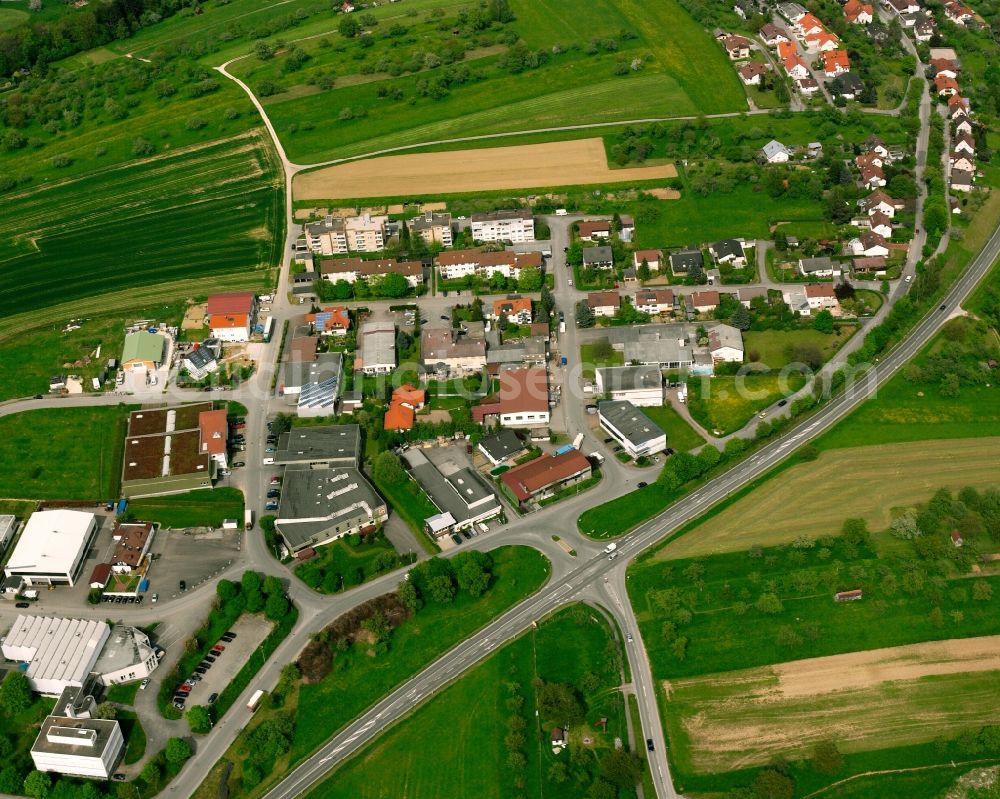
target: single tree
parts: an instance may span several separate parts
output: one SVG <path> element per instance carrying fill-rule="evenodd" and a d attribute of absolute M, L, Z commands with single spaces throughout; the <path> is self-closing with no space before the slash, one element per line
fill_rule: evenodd
<path fill-rule="evenodd" d="M 0 687 L 0 712 L 10 716 L 16 715 L 27 709 L 32 701 L 32 693 L 30 685 L 24 673 L 14 669 L 8 673 Z"/>
<path fill-rule="evenodd" d="M 206 706 L 195 706 L 188 710 L 186 715 L 189 726 L 192 732 L 198 734 L 207 734 L 212 729 L 212 722 L 210 712 Z"/>
<path fill-rule="evenodd" d="M 167 740 L 164 753 L 167 762 L 175 765 L 179 765 L 185 762 L 192 754 L 190 745 L 184 738 L 174 737 Z"/>
<path fill-rule="evenodd" d="M 406 481 L 407 475 L 398 456 L 394 453 L 388 450 L 380 453 L 375 459 L 373 466 L 373 475 L 377 483 L 381 483 L 393 485 L 399 485 Z"/>
<path fill-rule="evenodd" d="M 817 742 L 813 747 L 812 764 L 816 771 L 824 774 L 831 775 L 837 773 L 843 765 L 843 756 L 836 744 L 833 740 L 826 739 Z"/>
<path fill-rule="evenodd" d="M 39 771 L 32 771 L 25 779 L 23 783 L 24 791 L 26 795 L 35 799 L 47 799 L 51 792 L 52 786 L 52 780 L 48 773 Z"/>
<path fill-rule="evenodd" d="M 623 749 L 614 749 L 600 760 L 601 775 L 607 780 L 622 789 L 630 788 L 640 781 L 641 775 L 641 769 L 637 758 Z"/>

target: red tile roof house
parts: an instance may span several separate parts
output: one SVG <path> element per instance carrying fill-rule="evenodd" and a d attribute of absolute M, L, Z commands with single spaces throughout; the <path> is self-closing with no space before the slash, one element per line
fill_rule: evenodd
<path fill-rule="evenodd" d="M 642 289 L 635 294 L 635 310 L 653 315 L 661 313 L 671 313 L 674 309 L 675 299 L 673 291 L 669 289 L 660 289 L 656 290 Z"/>
<path fill-rule="evenodd" d="M 633 265 L 637 270 L 641 265 L 644 260 L 651 271 L 659 271 L 662 258 L 662 251 L 654 249 L 649 249 L 645 250 L 637 250 L 633 252 Z"/>
<path fill-rule="evenodd" d="M 813 51 L 825 52 L 834 50 L 840 47 L 840 40 L 835 34 L 825 31 L 824 31 L 807 36 L 805 40 L 808 50 Z"/>
<path fill-rule="evenodd" d="M 590 292 L 587 296 L 587 304 L 596 316 L 603 316 L 610 317 L 616 315 L 621 303 L 621 298 L 617 291 L 606 291 L 602 292 Z"/>
<path fill-rule="evenodd" d="M 935 88 L 939 96 L 952 96 L 959 93 L 960 88 L 955 78 L 949 77 L 945 75 L 939 74 L 935 78 Z"/>
<path fill-rule="evenodd" d="M 958 76 L 960 69 L 958 65 L 954 60 L 946 58 L 933 58 L 930 63 L 935 71 L 935 75 L 939 76 L 943 75 L 954 79 Z"/>
<path fill-rule="evenodd" d="M 850 70 L 850 65 L 847 51 L 837 49 L 827 52 L 823 54 L 824 67 L 824 71 L 827 77 L 835 77 Z"/>
<path fill-rule="evenodd" d="M 769 66 L 765 64 L 755 62 L 751 62 L 739 67 L 738 74 L 745 85 L 760 85 L 762 76 L 766 75 L 769 70 Z"/>
<path fill-rule="evenodd" d="M 951 540 L 953 545 L 957 548 L 961 548 L 964 542 L 962 537 L 960 533 L 957 529 L 953 529 L 950 535 Z"/>
<path fill-rule="evenodd" d="M 532 313 L 532 302 L 530 298 L 522 297 L 514 297 L 494 301 L 492 314 L 494 319 L 505 318 L 512 324 L 530 324 L 533 318 Z"/>
<path fill-rule="evenodd" d="M 206 312 L 210 319 L 209 324 L 212 336 L 226 342 L 244 342 L 249 340 L 256 309 L 256 296 L 251 292 L 229 292 L 209 296 L 206 305 Z"/>
<path fill-rule="evenodd" d="M 698 313 L 703 313 L 713 311 L 719 305 L 720 299 L 719 291 L 701 291 L 690 294 L 691 307 Z"/>
<path fill-rule="evenodd" d="M 821 309 L 834 309 L 839 308 L 839 303 L 834 291 L 833 285 L 829 283 L 822 284 L 810 284 L 805 287 L 805 294 L 810 308 L 814 310 Z"/>
<path fill-rule="evenodd" d="M 588 241 L 593 241 L 599 239 L 609 239 L 611 234 L 611 225 L 609 221 L 605 220 L 585 220 L 578 223 L 579 236 L 581 240 Z"/>
<path fill-rule="evenodd" d="M 345 306 L 328 306 L 322 308 L 319 312 L 307 314 L 306 320 L 312 324 L 314 331 L 322 335 L 335 335 L 340 336 L 345 335 L 350 328 L 351 322 L 348 310 Z"/>
<path fill-rule="evenodd" d="M 731 60 L 737 60 L 749 58 L 752 45 L 751 41 L 744 37 L 736 35 L 732 35 L 725 38 L 722 43 L 728 54 Z"/>
<path fill-rule="evenodd" d="M 426 400 L 426 392 L 422 389 L 418 389 L 409 384 L 404 384 L 393 391 L 391 401 L 384 418 L 384 430 L 410 430 L 414 427 L 416 411 L 423 407 Z"/>
<path fill-rule="evenodd" d="M 203 411 L 199 413 L 198 420 L 200 435 L 200 452 L 207 455 L 218 464 L 219 468 L 224 469 L 228 467 L 227 443 L 228 439 L 228 427 L 227 412 L 224 408 L 219 410 Z"/>
<path fill-rule="evenodd" d="M 550 412 L 547 369 L 540 367 L 526 367 L 528 368 L 508 369 L 499 372 L 500 389 L 498 393 L 485 398 L 476 406 L 472 408 L 473 421 L 482 424 L 486 417 L 494 415 L 498 416 L 502 427 L 525 427 L 545 425 L 549 424 Z"/>
<path fill-rule="evenodd" d="M 501 474 L 501 480 L 505 494 L 519 505 L 525 505 L 534 500 L 540 500 L 564 488 L 589 478 L 592 472 L 589 460 L 577 450 L 573 449 L 568 452 L 557 455 L 545 455 Z"/>

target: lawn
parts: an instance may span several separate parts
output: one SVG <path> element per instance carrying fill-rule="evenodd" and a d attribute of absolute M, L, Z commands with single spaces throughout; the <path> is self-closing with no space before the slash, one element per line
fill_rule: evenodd
<path fill-rule="evenodd" d="M 865 518 L 871 529 L 885 529 L 893 519 L 893 509 L 905 508 L 926 500 L 929 494 L 943 486 L 955 489 L 967 485 L 987 487 L 998 483 L 994 469 L 1000 438 L 980 438 L 965 440 L 914 441 L 888 445 L 839 449 L 820 452 L 819 458 L 782 469 L 754 489 L 669 543 L 657 553 L 656 559 L 674 559 L 746 550 L 754 544 L 771 545 L 790 542 L 800 536 L 815 538 L 837 532 L 845 514 L 845 498 L 850 497 L 849 515 Z"/>
<path fill-rule="evenodd" d="M 0 8 L 0 31 L 4 31 L 17 26 L 29 19 L 29 15 L 24 11 L 13 8 Z"/>
<path fill-rule="evenodd" d="M 295 567 L 295 574 L 308 586 L 322 593 L 333 593 L 360 584 L 402 564 L 398 554 L 391 543 L 382 536 L 376 539 L 372 536 L 366 536 L 361 543 L 355 544 L 343 538 L 317 548 L 317 556 Z"/>
<path fill-rule="evenodd" d="M 202 489 L 166 496 L 137 499 L 129 503 L 127 517 L 132 519 L 157 522 L 165 528 L 208 527 L 221 527 L 224 519 L 237 519 L 241 524 L 244 516 L 244 497 L 239 489 L 228 487 Z"/>
<path fill-rule="evenodd" d="M 337 656 L 338 668 L 317 685 L 301 685 L 293 750 L 293 759 L 303 758 L 364 709 L 511 606 L 540 588 L 548 578 L 550 567 L 545 557 L 536 551 L 523 547 L 504 547 L 493 551 L 495 583 L 487 593 L 475 599 L 462 592 L 450 605 L 430 604 L 393 632 L 390 656 L 372 660 L 360 648 Z"/>
<path fill-rule="evenodd" d="M 124 683 L 113 685 L 107 690 L 106 701 L 114 703 L 128 705 L 134 705 L 139 688 L 139 681 Z"/>
<path fill-rule="evenodd" d="M 4 465 L 0 478 L 0 497 L 15 499 L 79 500 L 104 501 L 119 496 L 120 472 L 126 420 L 130 407 L 120 406 L 86 408 L 57 408 L 29 411 L 0 418 L 0 460 Z"/>
<path fill-rule="evenodd" d="M 595 342 L 580 344 L 580 358 L 583 378 L 594 379 L 596 368 L 615 366 L 620 366 L 624 364 L 624 357 L 622 352 L 611 349 L 599 357 L 595 356 Z M 602 349 L 608 350 L 608 346 Z"/>
<path fill-rule="evenodd" d="M 694 449 L 705 443 L 702 437 L 668 404 L 661 407 L 644 407 L 640 409 L 667 434 L 667 446 L 679 452 Z"/>
<path fill-rule="evenodd" d="M 126 748 L 123 760 L 124 764 L 129 765 L 139 762 L 145 754 L 147 740 L 145 732 L 139 719 L 134 711 L 118 710 L 117 717 L 121 723 Z"/>
<path fill-rule="evenodd" d="M 823 333 L 810 328 L 786 330 L 747 331 L 743 333 L 744 345 L 749 360 L 772 370 L 778 370 L 794 360 L 793 347 L 815 347 L 820 350 L 824 362 L 830 359 L 856 329 L 852 326 L 837 327 L 834 334 Z"/>
<path fill-rule="evenodd" d="M 637 489 L 617 498 L 593 507 L 581 514 L 577 521 L 578 529 L 590 537 L 600 539 L 616 537 L 655 515 L 664 509 L 676 497 L 665 493 L 658 484 L 652 482 L 648 486 Z"/>
<path fill-rule="evenodd" d="M 425 529 L 425 523 L 426 519 L 440 513 L 417 482 L 408 476 L 404 483 L 397 485 L 377 481 L 373 474 L 372 479 L 378 490 L 389 502 L 393 510 L 402 517 L 417 535 L 418 540 L 422 540 L 426 536 Z"/>
<path fill-rule="evenodd" d="M 616 736 L 627 742 L 624 704 L 618 692 L 620 645 L 612 642 L 608 624 L 585 605 L 573 605 L 507 645 L 423 705 L 339 768 L 334 775 L 309 793 L 310 799 L 375 798 L 389 796 L 429 799 L 445 796 L 505 797 L 514 795 L 514 782 L 504 743 L 507 732 L 509 683 L 515 682 L 526 702 L 520 715 L 528 720 L 523 747 L 525 760 L 523 796 L 575 799 L 583 793 L 577 780 L 554 781 L 548 776 L 554 762 L 563 761 L 568 767 L 572 750 L 583 747 L 581 739 L 585 733 L 595 738 L 579 774 L 592 777 L 599 757 L 611 750 Z M 552 720 L 536 717 L 536 680 L 571 684 L 579 690 L 586 706 L 586 721 L 570 731 L 570 749 L 554 754 L 548 744 Z M 427 757 L 427 740 L 447 740 L 449 745 L 438 748 L 433 757 Z M 609 719 L 604 732 L 594 725 L 602 717 Z M 635 796 L 630 791 L 619 796 Z"/>
<path fill-rule="evenodd" d="M 223 278 L 236 273 L 251 274 L 261 284 L 268 273 L 262 268 L 275 265 L 280 257 L 282 189 L 270 151 L 258 133 L 249 133 L 133 164 L 121 165 L 8 193 L 3 200 L 17 206 L 20 212 L 0 219 L 0 243 L 6 254 L 0 261 L 0 311 L 9 316 L 131 288 L 181 281 L 187 278 Z M 58 282 L 44 265 L 61 263 Z M 83 306 L 77 313 L 93 313 L 97 308 Z M 69 310 L 56 321 L 63 321 L 74 312 Z M 19 327 L 7 319 L 7 330 Z M 135 296 L 133 307 L 143 300 Z"/>
<path fill-rule="evenodd" d="M 782 397 L 793 393 L 804 385 L 804 378 L 798 373 L 787 376 L 775 375 L 750 374 L 743 376 L 721 376 L 701 378 L 700 383 L 691 378 L 688 382 L 688 407 L 693 418 L 708 431 L 719 431 L 720 436 L 742 429 L 758 411 L 771 405 Z"/>

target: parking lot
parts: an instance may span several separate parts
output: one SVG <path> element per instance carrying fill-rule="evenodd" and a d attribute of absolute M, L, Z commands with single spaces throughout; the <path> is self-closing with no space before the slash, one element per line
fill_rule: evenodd
<path fill-rule="evenodd" d="M 229 629 L 238 636 L 230 643 L 220 642 L 225 648 L 198 683 L 197 681 L 188 695 L 185 710 L 197 705 L 207 705 L 209 697 L 214 693 L 221 693 L 272 629 L 272 623 L 261 616 L 249 616 L 245 614 Z M 191 675 L 184 675 L 185 679 Z"/>
<path fill-rule="evenodd" d="M 159 532 L 153 542 L 151 550 L 155 559 L 149 573 L 150 585 L 147 593 L 158 593 L 158 602 L 163 602 L 180 595 L 179 582 L 185 580 L 187 591 L 214 578 L 229 566 L 238 555 L 243 533 L 239 530 L 225 530 L 217 529 L 212 531 L 202 530 Z"/>

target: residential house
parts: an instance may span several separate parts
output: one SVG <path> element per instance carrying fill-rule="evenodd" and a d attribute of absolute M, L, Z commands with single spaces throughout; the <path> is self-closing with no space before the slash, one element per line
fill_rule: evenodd
<path fill-rule="evenodd" d="M 512 243 L 518 243 L 534 241 L 534 220 L 531 211 L 527 209 L 505 210 L 473 214 L 471 218 L 471 230 L 473 239 L 477 241 L 492 242 L 508 241 Z"/>
<path fill-rule="evenodd" d="M 610 396 L 613 400 L 630 402 L 638 407 L 660 406 L 664 405 L 663 378 L 659 365 L 639 365 L 602 368 L 595 370 L 597 394 Z"/>
<path fill-rule="evenodd" d="M 356 357 L 354 363 L 354 370 L 359 370 L 366 374 L 386 374 L 392 372 L 396 366 L 396 354 L 395 345 L 396 333 L 394 324 L 390 322 L 367 321 L 361 325 L 358 336 Z"/>
<path fill-rule="evenodd" d="M 506 495 L 518 506 L 524 506 L 552 495 L 563 489 L 591 478 L 592 468 L 589 460 L 575 448 L 569 451 L 540 457 L 504 472 L 500 477 Z"/>
<path fill-rule="evenodd" d="M 834 97 L 841 97 L 847 100 L 855 100 L 859 99 L 865 88 L 862 80 L 855 74 L 851 72 L 847 72 L 839 75 L 829 82 L 828 89 Z"/>
<path fill-rule="evenodd" d="M 921 10 L 918 0 L 884 0 L 889 8 L 899 16 L 917 13 Z"/>
<path fill-rule="evenodd" d="M 530 298 L 522 297 L 508 297 L 507 299 L 495 300 L 493 304 L 492 318 L 497 319 L 502 317 L 512 324 L 530 324 L 533 318 L 532 313 L 532 302 Z"/>
<path fill-rule="evenodd" d="M 921 13 L 913 27 L 914 37 L 921 42 L 929 42 L 937 33 L 934 17 L 926 13 Z"/>
<path fill-rule="evenodd" d="M 968 115 L 972 106 L 969 100 L 960 96 L 958 93 L 949 97 L 947 104 L 951 118 L 964 114 Z"/>
<path fill-rule="evenodd" d="M 452 218 L 450 213 L 435 213 L 430 210 L 406 222 L 412 236 L 419 236 L 428 245 L 439 244 L 445 247 L 451 247 L 453 243 Z"/>
<path fill-rule="evenodd" d="M 957 61 L 949 58 L 931 58 L 930 65 L 934 71 L 935 76 L 945 76 L 956 80 L 960 72 L 960 67 Z"/>
<path fill-rule="evenodd" d="M 211 348 L 195 344 L 193 348 L 187 351 L 181 358 L 181 366 L 193 380 L 200 380 L 209 374 L 218 371 L 218 362 Z"/>
<path fill-rule="evenodd" d="M 602 245 L 594 247 L 584 247 L 582 253 L 584 268 L 611 269 L 614 265 L 614 255 L 611 247 Z"/>
<path fill-rule="evenodd" d="M 862 233 L 858 238 L 852 240 L 849 244 L 854 255 L 871 257 L 882 256 L 888 256 L 889 252 L 886 239 L 877 233 L 870 231 Z"/>
<path fill-rule="evenodd" d="M 751 53 L 752 43 L 749 39 L 738 35 L 731 35 L 722 40 L 722 44 L 731 60 L 740 60 L 749 58 Z"/>
<path fill-rule="evenodd" d="M 760 151 L 760 159 L 766 163 L 784 163 L 788 162 L 791 156 L 791 151 L 782 143 L 776 140 L 771 140 L 762 147 Z"/>
<path fill-rule="evenodd" d="M 819 284 L 812 284 L 805 286 L 805 293 L 809 306 L 811 310 L 839 310 L 839 303 L 834 290 L 832 283 L 823 283 Z"/>
<path fill-rule="evenodd" d="M 945 5 L 945 14 L 948 20 L 957 25 L 964 26 L 974 19 L 975 15 L 973 11 L 955 0 L 946 0 Z"/>
<path fill-rule="evenodd" d="M 660 269 L 660 262 L 662 258 L 662 251 L 653 249 L 637 250 L 633 252 L 633 266 L 638 270 L 644 262 L 650 270 L 658 272 Z"/>
<path fill-rule="evenodd" d="M 822 31 L 806 37 L 805 42 L 808 51 L 823 53 L 830 52 L 838 49 L 841 45 L 839 38 L 834 34 L 827 31 Z"/>
<path fill-rule="evenodd" d="M 804 38 L 817 33 L 823 32 L 827 29 L 817 17 L 810 13 L 807 13 L 794 23 L 794 27 L 800 37 Z"/>
<path fill-rule="evenodd" d="M 893 219 L 896 211 L 901 209 L 905 206 L 902 202 L 892 198 L 883 191 L 879 189 L 872 192 L 871 194 L 859 201 L 859 206 L 870 216 L 876 212 L 880 212 Z"/>
<path fill-rule="evenodd" d="M 692 268 L 704 266 L 704 256 L 700 249 L 692 246 L 684 250 L 681 250 L 670 254 L 669 259 L 671 271 L 674 275 L 687 275 Z"/>
<path fill-rule="evenodd" d="M 783 59 L 783 65 L 787 75 L 792 78 L 800 82 L 810 78 L 810 73 L 807 64 L 799 57 L 796 55 Z M 799 87 L 802 88 L 801 82 Z"/>
<path fill-rule="evenodd" d="M 967 132 L 957 132 L 953 139 L 953 149 L 954 153 L 961 153 L 970 156 L 975 156 L 975 141 L 972 135 Z"/>
<path fill-rule="evenodd" d="M 353 285 L 360 279 L 370 283 L 380 281 L 390 274 L 398 274 L 403 276 L 411 288 L 416 288 L 424 282 L 423 265 L 420 261 L 398 261 L 394 259 L 366 260 L 359 258 L 344 258 L 321 261 L 319 270 L 322 278 L 334 284 L 342 280 Z"/>
<path fill-rule="evenodd" d="M 227 413 L 226 409 L 202 411 L 198 415 L 198 420 L 200 439 L 200 453 L 208 455 L 217 465 L 220 470 L 228 469 L 228 426 Z"/>
<path fill-rule="evenodd" d="M 542 268 L 542 254 L 538 251 L 519 253 L 511 251 L 486 252 L 476 249 L 467 249 L 440 253 L 435 260 L 442 278 L 446 280 L 460 279 L 473 275 L 487 280 L 500 273 L 503 277 L 516 280 L 520 278 L 521 270 L 525 268 Z"/>
<path fill-rule="evenodd" d="M 206 307 L 212 337 L 229 342 L 244 342 L 249 340 L 257 310 L 256 296 L 251 292 L 228 292 L 208 296 Z"/>
<path fill-rule="evenodd" d="M 819 91 L 819 85 L 817 81 L 810 76 L 797 79 L 796 84 L 798 90 L 803 96 L 810 97 Z"/>
<path fill-rule="evenodd" d="M 956 529 L 951 530 L 950 538 L 952 545 L 956 548 L 960 548 L 963 546 L 964 542 L 963 538 L 960 532 Z"/>
<path fill-rule="evenodd" d="M 824 256 L 820 257 L 799 259 L 798 268 L 800 274 L 810 277 L 838 277 L 840 274 L 840 266 L 829 257 Z"/>
<path fill-rule="evenodd" d="M 888 159 L 875 152 L 867 152 L 856 156 L 855 161 L 856 166 L 862 170 L 867 167 L 875 167 L 882 168 Z"/>
<path fill-rule="evenodd" d="M 607 220 L 585 220 L 578 223 L 579 238 L 583 241 L 608 240 L 611 236 L 611 223 Z"/>
<path fill-rule="evenodd" d="M 426 368 L 444 373 L 468 373 L 482 370 L 486 365 L 486 342 L 482 339 L 462 335 L 454 328 L 424 328 L 422 332 L 421 346 L 422 363 Z"/>
<path fill-rule="evenodd" d="M 633 217 L 631 215 L 623 214 L 619 216 L 620 225 L 619 236 L 622 242 L 631 242 L 634 236 L 635 230 L 635 225 Z"/>
<path fill-rule="evenodd" d="M 506 369 L 499 372 L 499 392 L 483 399 L 480 403 L 472 408 L 473 420 L 481 424 L 488 416 L 497 416 L 502 427 L 523 427 L 548 425 L 550 417 L 550 412 L 547 370 L 543 367 L 527 367 L 523 368 Z"/>
<path fill-rule="evenodd" d="M 746 308 L 750 308 L 753 299 L 760 298 L 767 300 L 768 296 L 768 289 L 763 286 L 748 286 L 737 288 L 737 298 Z"/>
<path fill-rule="evenodd" d="M 426 401 L 426 392 L 409 384 L 404 384 L 393 391 L 389 406 L 384 416 L 383 425 L 385 430 L 407 431 L 413 429 L 417 410 L 423 407 Z"/>
<path fill-rule="evenodd" d="M 695 313 L 706 313 L 714 311 L 719 304 L 720 300 L 720 295 L 718 291 L 699 291 L 691 293 L 688 298 L 689 306 Z"/>
<path fill-rule="evenodd" d="M 714 243 L 709 246 L 709 251 L 713 258 L 716 264 L 726 264 L 736 268 L 741 268 L 745 266 L 747 261 L 742 242 L 737 239 L 726 239 Z"/>
<path fill-rule="evenodd" d="M 384 250 L 387 238 L 386 228 L 388 221 L 388 216 L 373 216 L 367 213 L 358 216 L 343 218 L 328 216 L 320 222 L 305 224 L 303 230 L 308 248 L 318 255 L 336 255 L 351 252 L 372 252 Z"/>
<path fill-rule="evenodd" d="M 598 418 L 601 425 L 623 448 L 631 458 L 647 457 L 666 450 L 666 433 L 645 414 L 631 402 L 620 400 L 598 402 Z"/>
<path fill-rule="evenodd" d="M 624 269 L 622 275 L 622 282 L 625 284 L 629 284 L 634 285 L 639 283 L 637 268 L 629 266 Z"/>
<path fill-rule="evenodd" d="M 616 314 L 621 304 L 621 297 L 617 291 L 602 291 L 600 292 L 590 292 L 587 296 L 587 304 L 596 317 L 610 317 Z"/>
<path fill-rule="evenodd" d="M 750 62 L 739 67 L 737 71 L 744 85 L 748 85 L 760 86 L 762 77 L 768 73 L 770 69 L 768 64 L 756 62 Z"/>
<path fill-rule="evenodd" d="M 886 186 L 886 180 L 881 166 L 871 165 L 862 167 L 860 171 L 860 180 L 861 186 L 870 190 Z"/>
<path fill-rule="evenodd" d="M 934 78 L 935 89 L 937 92 L 938 96 L 946 96 L 950 97 L 959 93 L 960 88 L 955 78 L 949 77 L 945 75 L 939 74 Z"/>
<path fill-rule="evenodd" d="M 879 211 L 877 211 L 867 218 L 867 228 L 885 238 L 890 239 L 893 231 L 891 218 Z"/>
<path fill-rule="evenodd" d="M 782 294 L 783 300 L 790 310 L 795 314 L 802 316 L 807 316 L 811 315 L 811 309 L 803 287 L 795 287 L 783 290 Z"/>
<path fill-rule="evenodd" d="M 778 26 L 769 22 L 762 27 L 759 33 L 764 42 L 769 46 L 773 47 L 783 42 L 790 42 L 791 40 L 787 32 Z"/>
<path fill-rule="evenodd" d="M 952 169 L 950 176 L 950 187 L 953 191 L 970 192 L 974 190 L 974 173 Z"/>
<path fill-rule="evenodd" d="M 953 132 L 957 135 L 963 134 L 968 135 L 973 135 L 973 127 L 968 115 L 963 113 L 952 117 Z"/>
<path fill-rule="evenodd" d="M 871 23 L 874 18 L 874 9 L 872 5 L 861 3 L 860 0 L 848 0 L 843 9 L 844 14 L 847 21 L 852 24 L 861 24 L 866 25 Z"/>
<path fill-rule="evenodd" d="M 861 257 L 853 259 L 852 266 L 855 272 L 861 274 L 869 274 L 873 273 L 876 277 L 885 275 L 887 267 L 886 257 Z"/>
<path fill-rule="evenodd" d="M 863 149 L 868 153 L 875 153 L 885 159 L 889 159 L 889 150 L 880 137 L 875 134 L 870 134 L 865 140 L 863 144 Z"/>
<path fill-rule="evenodd" d="M 975 159 L 964 153 L 952 152 L 949 159 L 951 167 L 954 170 L 969 172 L 975 172 Z"/>
<path fill-rule="evenodd" d="M 672 313 L 675 306 L 675 297 L 673 291 L 669 289 L 640 289 L 635 296 L 634 307 L 638 311 L 652 315 L 663 313 Z"/>
<path fill-rule="evenodd" d="M 708 349 L 714 363 L 724 362 L 742 363 L 744 358 L 744 346 L 741 332 L 736 328 L 726 324 L 719 323 L 708 329 Z"/>
<path fill-rule="evenodd" d="M 343 306 L 325 306 L 318 312 L 306 314 L 306 319 L 311 325 L 314 332 L 323 335 L 345 336 L 351 325 L 349 310 Z"/>
<path fill-rule="evenodd" d="M 779 14 L 790 23 L 794 24 L 799 22 L 802 18 L 806 16 L 807 12 L 805 8 L 799 4 L 794 2 L 787 2 L 778 4 L 777 9 Z"/>
<path fill-rule="evenodd" d="M 837 49 L 823 53 L 824 74 L 829 78 L 833 78 L 848 72 L 850 69 L 850 65 L 847 51 Z"/>

